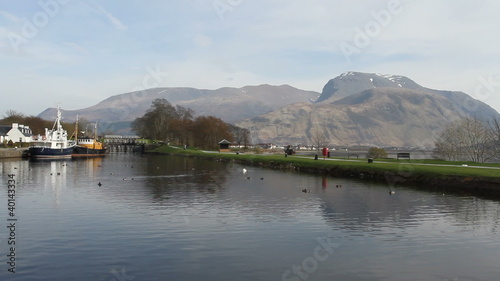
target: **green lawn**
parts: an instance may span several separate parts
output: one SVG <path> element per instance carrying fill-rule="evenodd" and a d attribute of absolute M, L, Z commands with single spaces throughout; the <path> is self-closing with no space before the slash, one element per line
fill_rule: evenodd
<path fill-rule="evenodd" d="M 239 154 L 231 153 L 205 152 L 199 150 L 191 149 L 174 148 L 166 146 L 162 146 L 151 152 L 164 153 L 172 153 L 185 155 L 223 159 L 238 159 L 248 161 L 256 161 L 260 162 L 267 161 L 271 161 L 275 163 L 288 164 L 298 167 L 336 168 L 340 169 L 371 172 L 393 172 L 401 174 L 410 174 L 414 176 L 426 176 L 430 177 L 449 176 L 478 177 L 489 177 L 496 178 L 500 177 L 500 169 L 494 169 L 500 167 L 500 164 L 482 164 L 467 162 L 451 162 L 439 160 L 407 160 L 385 159 L 375 159 L 373 163 L 367 163 L 366 159 L 351 160 L 340 159 L 324 160 L 320 156 L 319 160 L 314 160 L 314 156 L 291 156 L 285 157 L 284 154 L 261 154 L 243 153 Z M 483 168 L 470 167 L 472 166 L 479 166 Z M 438 166 L 440 165 L 452 165 L 450 166 Z M 421 165 L 423 164 L 433 164 L 431 165 Z M 461 166 L 464 164 L 468 166 Z"/>

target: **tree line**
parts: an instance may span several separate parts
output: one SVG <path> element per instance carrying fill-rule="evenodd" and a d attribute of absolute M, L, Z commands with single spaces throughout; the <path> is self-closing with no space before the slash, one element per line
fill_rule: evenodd
<path fill-rule="evenodd" d="M 7 110 L 3 118 L 4 119 L 0 119 L 0 125 L 12 125 L 12 123 L 16 123 L 24 125 L 29 126 L 32 131 L 34 135 L 43 134 L 45 133 L 45 128 L 49 128 L 49 129 L 53 127 L 54 121 L 46 120 L 39 117 L 33 116 L 29 116 L 19 112 L 12 110 Z M 74 123 L 69 123 L 61 122 L 62 127 L 69 132 L 74 131 Z"/>
<path fill-rule="evenodd" d="M 443 130 L 438 136 L 435 142 L 435 149 L 434 154 L 436 158 L 452 161 L 469 161 L 481 163 L 487 162 L 496 159 L 500 156 L 500 120 L 496 118 L 489 121 L 483 121 L 476 118 L 468 117 L 452 122 L 445 126 Z"/>
<path fill-rule="evenodd" d="M 39 117 L 33 116 L 29 116 L 14 110 L 7 110 L 3 118 L 4 119 L 0 119 L 0 125 L 12 125 L 12 123 L 16 123 L 24 125 L 29 127 L 32 131 L 33 135 L 43 135 L 45 132 L 45 128 L 52 129 L 54 125 L 55 121 L 53 120 L 46 120 Z M 87 135 L 88 136 L 93 134 L 92 126 L 88 126 L 94 124 L 84 118 L 80 118 L 78 122 L 79 124 L 79 134 Z M 60 126 L 69 133 L 74 135 L 76 126 L 74 122 L 66 122 L 62 121 Z"/>
<path fill-rule="evenodd" d="M 151 106 L 142 117 L 136 118 L 131 125 L 132 131 L 142 138 L 146 138 L 164 142 L 197 147 L 204 149 L 213 149 L 217 148 L 219 142 L 224 139 L 246 146 L 249 141 L 249 134 L 248 130 L 232 125 L 226 123 L 219 118 L 212 116 L 199 116 L 195 118 L 193 110 L 178 105 L 174 107 L 171 103 L 164 99 L 154 99 Z"/>

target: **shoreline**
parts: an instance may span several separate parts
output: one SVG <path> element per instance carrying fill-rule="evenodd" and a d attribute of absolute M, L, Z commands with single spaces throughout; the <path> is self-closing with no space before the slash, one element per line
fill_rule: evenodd
<path fill-rule="evenodd" d="M 26 148 L 0 148 L 0 159 L 20 158 L 22 158 L 25 153 L 27 150 Z"/>
<path fill-rule="evenodd" d="M 350 179 L 355 179 L 387 184 L 390 189 L 401 185 L 410 186 L 420 189 L 451 192 L 462 194 L 500 197 L 500 167 L 463 166 L 423 164 L 408 162 L 393 163 L 378 161 L 370 164 L 362 160 L 354 160 L 348 161 L 339 159 L 317 160 L 301 156 L 291 156 L 285 157 L 281 154 L 277 155 L 224 153 L 187 150 L 163 146 L 146 152 L 147 154 L 172 155 L 191 157 L 210 158 L 225 161 L 232 161 L 236 163 L 254 166 L 329 176 Z M 446 173 L 439 173 L 439 167 L 446 169 Z M 482 173 L 488 175 L 483 177 Z M 461 170 L 465 173 L 460 174 Z"/>

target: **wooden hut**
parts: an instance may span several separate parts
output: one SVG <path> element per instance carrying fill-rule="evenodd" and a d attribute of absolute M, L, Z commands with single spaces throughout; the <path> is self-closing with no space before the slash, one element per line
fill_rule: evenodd
<path fill-rule="evenodd" d="M 219 145 L 219 152 L 230 152 L 230 145 L 231 143 L 225 139 L 224 139 L 218 143 Z"/>

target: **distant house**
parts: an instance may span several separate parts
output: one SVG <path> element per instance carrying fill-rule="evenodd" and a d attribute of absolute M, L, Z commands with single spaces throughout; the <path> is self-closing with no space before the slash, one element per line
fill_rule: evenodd
<path fill-rule="evenodd" d="M 219 145 L 219 152 L 230 152 L 230 146 L 231 142 L 230 142 L 225 139 L 224 139 L 218 143 Z"/>
<path fill-rule="evenodd" d="M 27 143 L 31 142 L 33 134 L 31 129 L 27 126 L 16 123 L 11 124 L 13 125 L 0 125 L 0 142 L 2 143 L 11 141 L 14 143 Z"/>

